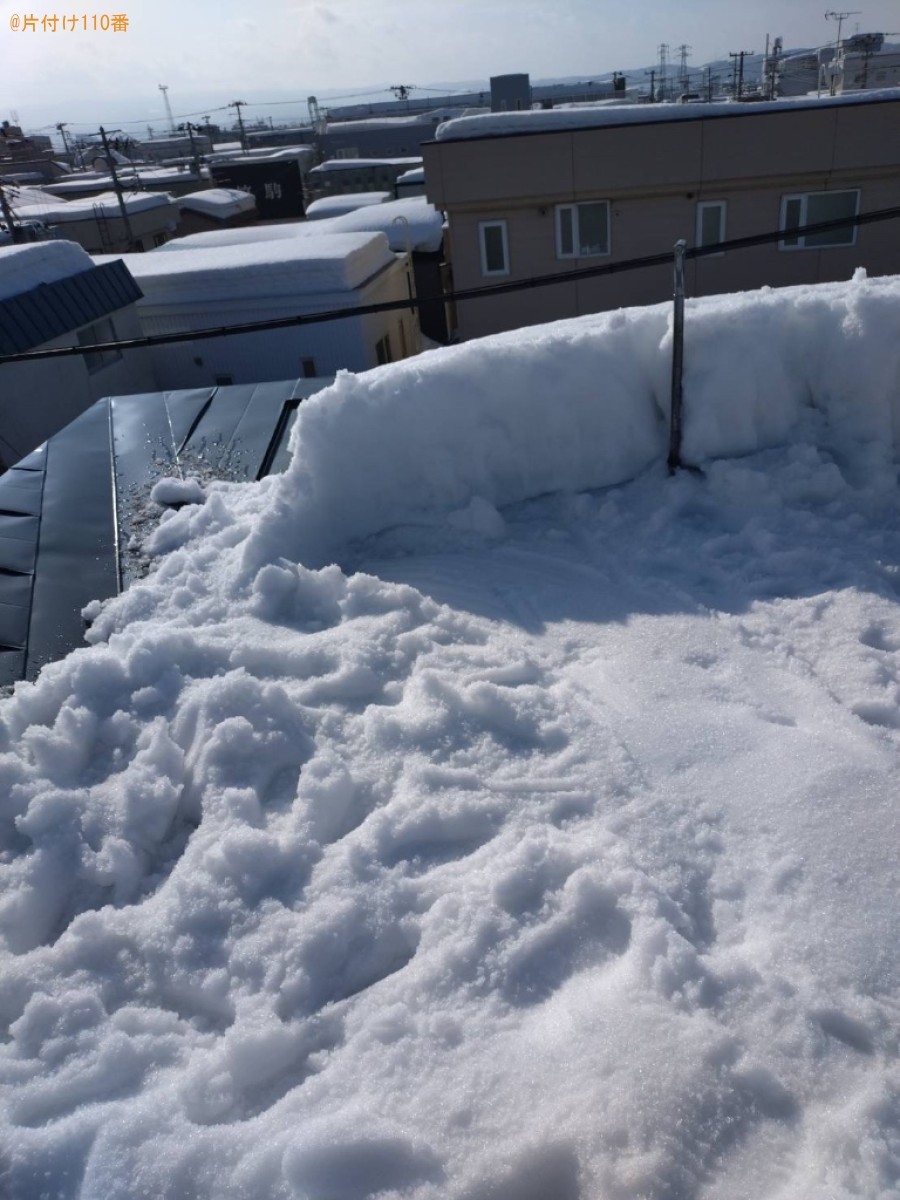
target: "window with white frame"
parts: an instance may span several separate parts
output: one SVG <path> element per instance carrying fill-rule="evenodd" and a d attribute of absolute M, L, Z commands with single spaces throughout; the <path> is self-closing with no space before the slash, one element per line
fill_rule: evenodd
<path fill-rule="evenodd" d="M 697 204 L 696 243 L 697 247 L 708 247 L 717 245 L 725 241 L 726 232 L 726 201 L 704 201 Z"/>
<path fill-rule="evenodd" d="M 810 193 L 784 196 L 782 200 L 780 228 L 785 232 L 779 245 L 781 249 L 796 249 L 834 247 L 854 245 L 856 238 L 856 225 L 849 224 L 818 233 L 800 234 L 794 232 L 804 226 L 854 217 L 858 214 L 860 194 L 859 189 L 851 191 Z"/>
<path fill-rule="evenodd" d="M 503 220 L 478 222 L 479 240 L 482 275 L 509 275 L 509 260 L 507 222 Z"/>
<path fill-rule="evenodd" d="M 610 251 L 609 218 L 609 204 L 606 200 L 556 206 L 556 229 L 557 257 L 562 258 L 571 258 L 608 255 Z"/>

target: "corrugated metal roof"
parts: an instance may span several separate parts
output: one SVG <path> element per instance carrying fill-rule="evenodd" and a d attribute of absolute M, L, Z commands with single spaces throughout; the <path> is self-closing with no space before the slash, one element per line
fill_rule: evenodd
<path fill-rule="evenodd" d="M 83 643 L 84 626 L 80 611 L 92 600 L 107 598 L 143 574 L 147 567 L 139 549 L 140 537 L 154 526 L 160 511 L 149 499 L 151 488 L 163 476 L 197 476 L 202 479 L 253 480 L 284 469 L 288 460 L 287 442 L 300 402 L 332 382 L 323 378 L 112 397 L 99 401 L 49 441 L 0 477 L 0 686 L 35 677 L 42 667 Z"/>
<path fill-rule="evenodd" d="M 0 301 L 0 355 L 13 354 L 32 349 L 116 311 L 141 298 L 143 294 L 122 260 L 118 260 L 91 268 L 55 282 L 40 284 L 16 296 Z"/>

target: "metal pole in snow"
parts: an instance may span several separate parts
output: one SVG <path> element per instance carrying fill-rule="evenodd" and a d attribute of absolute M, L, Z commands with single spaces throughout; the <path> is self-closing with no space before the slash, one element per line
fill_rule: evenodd
<path fill-rule="evenodd" d="M 688 243 L 683 238 L 674 245 L 674 303 L 671 400 L 669 449 L 667 464 L 670 474 L 674 474 L 681 465 L 683 386 L 684 296 L 684 256 Z"/>

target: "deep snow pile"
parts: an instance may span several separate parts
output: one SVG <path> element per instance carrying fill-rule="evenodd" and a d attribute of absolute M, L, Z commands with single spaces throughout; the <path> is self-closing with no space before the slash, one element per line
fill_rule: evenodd
<path fill-rule="evenodd" d="M 47 669 L 0 709 L 0 900 L 3 1118 L 0 1177 L 12 1199 L 455 1197 L 461 1200 L 893 1197 L 900 1182 L 897 966 L 897 744 L 900 728 L 900 543 L 895 456 L 900 405 L 900 280 L 711 299 L 688 306 L 686 454 L 705 474 L 664 475 L 669 342 L 667 308 L 634 310 L 505 335 L 350 377 L 301 406 L 289 472 L 259 485 L 210 487 L 207 503 L 173 512 L 155 533 L 156 574 L 93 614 L 92 646 Z"/>

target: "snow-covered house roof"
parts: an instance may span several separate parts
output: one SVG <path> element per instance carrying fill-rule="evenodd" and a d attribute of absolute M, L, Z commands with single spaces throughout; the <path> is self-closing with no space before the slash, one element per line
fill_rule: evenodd
<path fill-rule="evenodd" d="M 325 238 L 295 238 L 211 247 L 185 249 L 175 253 L 132 254 L 123 256 L 149 303 L 216 301 L 238 296 L 242 299 L 352 291 L 395 260 L 385 236 L 377 233 L 346 233 Z M 102 262 L 118 256 L 98 256 L 95 261 Z"/>
<path fill-rule="evenodd" d="M 384 191 L 366 191 L 368 192 L 349 193 L 321 198 L 310 203 L 306 208 L 306 217 L 310 220 L 318 220 L 350 213 L 357 209 L 375 205 L 382 205 L 391 199 L 391 193 Z"/>
<path fill-rule="evenodd" d="M 255 210 L 256 204 L 254 196 L 250 193 L 237 189 L 217 187 L 186 194 L 177 198 L 176 203 L 179 209 L 185 209 L 218 219 L 223 221 Z"/>
<path fill-rule="evenodd" d="M 371 167 L 375 168 L 383 166 L 403 166 L 410 167 L 422 165 L 422 159 L 420 155 L 413 157 L 391 158 L 352 158 L 330 159 L 312 168 L 308 173 L 312 176 L 346 170 L 357 170 Z"/>
<path fill-rule="evenodd" d="M 92 196 L 68 199 L 53 197 L 35 204 L 16 205 L 16 214 L 23 219 L 37 219 L 47 222 L 67 222 L 85 220 L 95 221 L 98 215 L 109 218 L 120 218 L 121 208 L 117 194 L 112 190 Z M 157 209 L 171 209 L 175 217 L 174 201 L 167 193 L 125 192 L 123 196 L 126 211 L 131 215 Z"/>
<path fill-rule="evenodd" d="M 830 97 L 804 97 L 745 103 L 663 104 L 648 105 L 600 104 L 579 108 L 558 108 L 482 114 L 455 119 L 438 126 L 435 137 L 439 141 L 444 141 L 520 135 L 676 121 L 692 121 L 726 117 L 737 117 L 762 113 L 778 113 L 838 105 L 900 102 L 897 89 L 887 89 L 877 92 Z"/>
<path fill-rule="evenodd" d="M 257 242 L 328 236 L 353 232 L 381 232 L 387 237 L 390 249 L 398 254 L 407 250 L 407 229 L 413 250 L 434 251 L 440 248 L 443 235 L 443 215 L 422 195 L 380 204 L 368 205 L 340 215 L 313 221 L 258 224 L 233 229 L 211 230 L 173 239 L 150 253 L 158 255 L 205 247 L 242 245 Z"/>
<path fill-rule="evenodd" d="M 118 261 L 98 266 L 83 249 L 74 243 L 60 240 L 0 248 L 0 354 L 15 354 L 36 348 L 133 303 L 141 297 L 141 291 L 124 264 Z"/>

